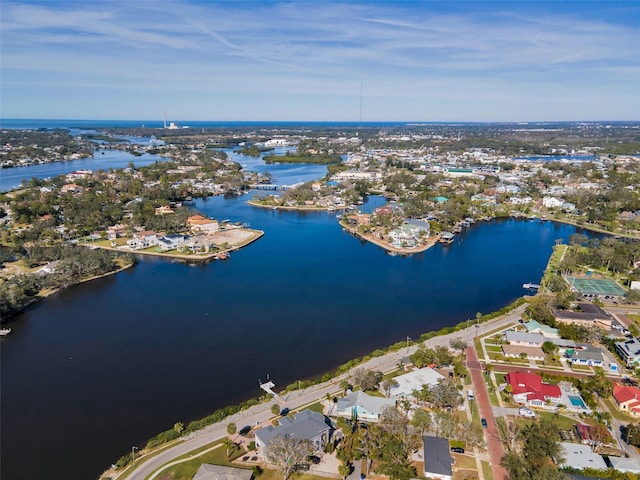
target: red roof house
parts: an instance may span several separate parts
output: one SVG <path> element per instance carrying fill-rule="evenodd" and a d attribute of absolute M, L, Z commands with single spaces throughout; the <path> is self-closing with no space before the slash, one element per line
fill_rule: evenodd
<path fill-rule="evenodd" d="M 637 387 L 629 386 L 625 386 L 618 384 L 614 384 L 613 389 L 613 396 L 617 405 L 618 409 L 635 416 L 640 416 L 640 389 Z"/>
<path fill-rule="evenodd" d="M 518 372 L 510 372 L 505 377 L 507 384 L 511 386 L 513 398 L 516 402 L 539 406 L 545 406 L 548 400 L 555 404 L 560 401 L 562 394 L 559 386 L 543 383 L 542 378 L 538 375 L 530 373 Z"/>

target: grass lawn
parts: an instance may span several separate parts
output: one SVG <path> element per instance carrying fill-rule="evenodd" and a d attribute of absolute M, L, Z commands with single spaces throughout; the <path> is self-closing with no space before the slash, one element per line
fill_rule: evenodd
<path fill-rule="evenodd" d="M 160 478 L 170 478 L 173 480 L 191 480 L 197 471 L 201 464 L 206 463 L 218 465 L 223 465 L 232 466 L 231 461 L 245 454 L 242 450 L 236 450 L 228 460 L 226 456 L 226 450 L 223 445 L 213 450 L 202 455 L 169 468 L 163 471 Z M 242 467 L 238 465 L 232 465 L 235 466 Z"/>
<path fill-rule="evenodd" d="M 563 415 L 557 415 L 551 412 L 542 412 L 536 410 L 536 416 L 540 418 L 548 419 L 552 421 L 557 425 L 559 429 L 572 429 L 576 423 L 582 423 L 570 418 Z"/>
<path fill-rule="evenodd" d="M 455 460 L 455 467 L 458 469 L 472 470 L 476 471 L 476 462 L 474 457 L 462 454 L 457 454 L 453 453 L 452 455 Z"/>
<path fill-rule="evenodd" d="M 491 467 L 488 462 L 483 461 L 481 462 L 482 466 L 483 474 L 485 480 L 494 480 L 493 472 L 492 471 Z"/>
<path fill-rule="evenodd" d="M 315 403 L 310 405 L 304 408 L 305 409 L 309 409 L 311 410 L 322 414 L 324 410 L 324 408 L 321 402 L 317 402 Z M 372 395 L 372 392 L 368 392 L 368 394 Z"/>
<path fill-rule="evenodd" d="M 485 347 L 487 352 L 496 352 L 500 353 L 502 352 L 502 348 L 500 346 L 494 345 L 490 345 L 486 344 Z"/>
<path fill-rule="evenodd" d="M 572 365 L 571 368 L 574 371 L 578 372 L 582 372 L 591 373 L 592 371 L 592 369 L 590 367 L 586 366 Z"/>
<path fill-rule="evenodd" d="M 474 423 L 480 424 L 480 417 L 479 412 L 476 401 L 472 401 L 470 402 L 472 417 Z"/>
<path fill-rule="evenodd" d="M 478 357 L 480 359 L 485 359 L 481 344 L 481 340 L 479 339 L 475 339 L 474 342 L 475 349 Z"/>
<path fill-rule="evenodd" d="M 606 399 L 600 398 L 605 404 L 613 417 L 622 422 L 635 422 L 636 418 L 626 414 L 617 409 L 611 399 Z"/>

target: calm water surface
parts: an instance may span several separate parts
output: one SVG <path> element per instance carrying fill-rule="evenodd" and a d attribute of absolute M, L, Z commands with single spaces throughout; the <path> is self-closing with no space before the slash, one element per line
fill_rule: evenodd
<path fill-rule="evenodd" d="M 192 266 L 187 264 L 147 258 L 128 271 L 65 290 L 32 307 L 12 323 L 13 335 L 0 341 L 2 479 L 93 479 L 120 456 L 178 421 L 188 422 L 208 414 L 217 408 L 261 395 L 257 381 L 268 373 L 278 386 L 321 374 L 350 359 L 408 337 L 417 338 L 421 333 L 475 317 L 476 312 L 495 311 L 523 294 L 522 282 L 539 281 L 555 239 L 568 237 L 575 228 L 558 224 L 508 220 L 472 226 L 451 248 L 438 246 L 412 257 L 391 257 L 379 248 L 342 232 L 333 214 L 322 212 L 297 213 L 254 208 L 245 204 L 250 195 L 229 198 L 217 197 L 195 203 L 195 207 L 215 218 L 246 222 L 266 233 L 259 241 L 233 254 L 228 261 Z M 2 186 L 7 172 L 24 178 L 52 176 L 81 168 L 114 168 L 156 159 L 106 151 L 102 165 L 89 165 L 93 160 L 2 170 Z M 261 159 L 231 155 L 249 171 L 270 171 L 280 185 L 321 178 L 327 169 L 316 165 L 264 165 Z M 368 210 L 385 202 L 373 196 L 363 209 Z M 33 172 L 40 167 L 62 171 Z"/>
<path fill-rule="evenodd" d="M 413 257 L 392 257 L 376 246 L 366 244 L 342 231 L 332 214 L 284 212 L 247 207 L 247 195 L 228 199 L 217 197 L 195 206 L 213 217 L 250 222 L 252 227 L 265 230 L 265 236 L 247 248 L 233 253 L 228 261 L 195 266 L 146 258 L 127 272 L 71 288 L 36 305 L 11 324 L 15 333 L 2 341 L 2 479 L 60 478 L 69 479 L 95 479 L 111 462 L 160 431 L 203 416 L 217 408 L 260 395 L 257 381 L 268 373 L 278 386 L 326 372 L 351 358 L 406 338 L 474 317 L 476 313 L 496 310 L 523 294 L 522 283 L 539 280 L 555 240 L 568 237 L 575 228 L 557 224 L 510 220 L 474 225 L 451 248 L 438 246 Z"/>

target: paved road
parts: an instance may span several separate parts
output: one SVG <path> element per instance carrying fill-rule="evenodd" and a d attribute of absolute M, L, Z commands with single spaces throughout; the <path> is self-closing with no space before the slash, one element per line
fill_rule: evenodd
<path fill-rule="evenodd" d="M 485 428 L 485 437 L 490 459 L 491 467 L 495 480 L 504 480 L 507 474 L 504 468 L 499 465 L 505 452 L 501 441 L 498 434 L 497 427 L 493 412 L 482 369 L 473 345 L 467 346 L 467 366 L 470 372 L 476 401 L 479 411 L 481 417 L 486 419 L 487 423 L 487 428 Z"/>
<path fill-rule="evenodd" d="M 222 422 L 209 426 L 187 438 L 184 442 L 163 451 L 155 456 L 148 459 L 142 457 L 136 461 L 137 465 L 134 472 L 126 476 L 127 480 L 143 480 L 163 465 L 184 454 L 220 439 L 226 436 L 226 424 L 234 422 L 240 430 L 245 425 L 255 426 L 269 421 L 273 416 L 270 410 L 272 402 L 266 402 L 229 417 Z M 513 323 L 517 323 L 525 307 L 524 304 L 506 315 L 478 325 L 473 324 L 468 328 L 446 335 L 435 337 L 424 342 L 426 346 L 432 348 L 438 345 L 448 346 L 450 339 L 458 337 L 469 344 L 473 344 L 473 339 L 478 336 Z M 332 396 L 339 392 L 339 382 L 351 374 L 344 374 L 331 381 L 286 395 L 284 405 L 292 410 L 308 404 L 314 403 L 324 398 L 328 392 Z M 393 370 L 401 360 L 416 350 L 418 344 L 414 344 L 406 348 L 370 360 L 360 366 L 369 369 L 375 369 L 385 372 Z M 496 477 L 496 480 L 502 480 L 502 477 Z"/>

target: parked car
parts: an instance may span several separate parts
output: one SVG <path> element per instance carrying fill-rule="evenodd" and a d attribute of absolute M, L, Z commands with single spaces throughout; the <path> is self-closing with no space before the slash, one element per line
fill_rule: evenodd
<path fill-rule="evenodd" d="M 519 415 L 525 417 L 532 418 L 536 416 L 534 411 L 526 407 L 520 407 L 519 410 Z"/>
<path fill-rule="evenodd" d="M 451 452 L 456 453 L 463 454 L 465 452 L 464 448 L 458 447 L 451 447 Z"/>
<path fill-rule="evenodd" d="M 487 428 L 488 427 L 487 420 L 484 418 L 481 419 L 481 424 L 483 428 Z"/>

